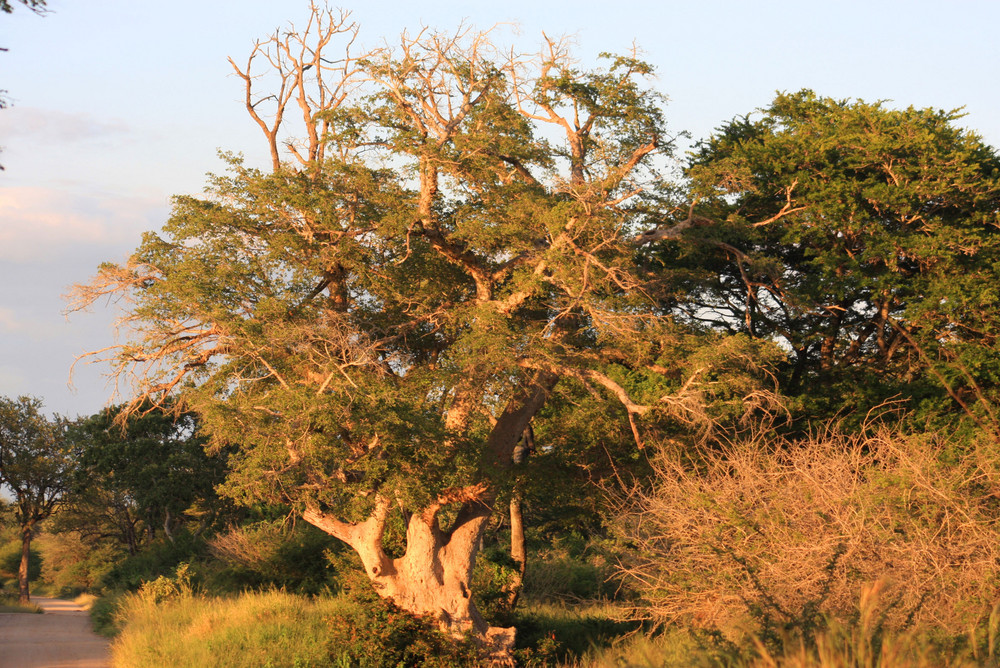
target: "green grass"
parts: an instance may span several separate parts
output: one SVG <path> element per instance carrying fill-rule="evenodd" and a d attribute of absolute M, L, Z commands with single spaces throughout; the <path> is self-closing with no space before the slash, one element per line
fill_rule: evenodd
<path fill-rule="evenodd" d="M 231 667 L 305 668 L 330 665 L 328 638 L 328 618 L 345 610 L 350 603 L 340 598 L 323 598 L 311 599 L 277 591 L 272 591 L 219 598 L 208 598 L 185 593 L 158 603 L 150 597 L 130 594 L 121 600 L 117 614 L 123 621 L 122 630 L 112 644 L 112 661 L 114 666 L 136 668 L 170 666 L 174 668 Z"/>

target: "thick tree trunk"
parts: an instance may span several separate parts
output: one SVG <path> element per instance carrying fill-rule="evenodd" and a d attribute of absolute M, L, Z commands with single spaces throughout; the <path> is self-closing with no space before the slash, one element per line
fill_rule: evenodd
<path fill-rule="evenodd" d="M 307 509 L 302 518 L 315 526 L 344 540 L 358 553 L 368 577 L 379 595 L 392 601 L 401 608 L 418 616 L 433 619 L 439 629 L 457 638 L 470 634 L 482 647 L 489 660 L 495 663 L 509 663 L 515 636 L 514 628 L 490 627 L 481 616 L 472 598 L 471 581 L 482 533 L 490 517 L 490 505 L 474 500 L 466 501 L 453 526 L 446 532 L 439 527 L 437 514 L 443 504 L 435 504 L 420 513 L 413 513 L 408 520 L 406 535 L 406 551 L 402 557 L 392 558 L 385 554 L 381 544 L 390 503 L 380 498 L 371 517 L 364 522 L 348 525 L 313 509 Z"/>
<path fill-rule="evenodd" d="M 21 558 L 18 572 L 19 586 L 19 602 L 23 605 L 30 603 L 29 582 L 30 545 L 32 536 L 32 527 L 22 528 L 22 545 Z"/>
<path fill-rule="evenodd" d="M 384 553 L 383 542 L 387 518 L 393 504 L 388 497 L 376 496 L 372 513 L 364 522 L 346 522 L 324 512 L 314 505 L 308 505 L 303 513 L 304 520 L 351 546 L 358 554 L 368 577 L 380 595 L 413 614 L 434 619 L 440 629 L 456 637 L 470 633 L 482 647 L 486 664 L 512 664 L 515 628 L 489 627 L 476 608 L 471 591 L 471 581 L 483 534 L 497 501 L 496 490 L 485 480 L 471 487 L 446 489 L 429 505 L 410 514 L 407 521 L 406 550 L 402 557 L 392 558 Z M 557 374 L 541 371 L 536 373 L 511 399 L 496 420 L 483 448 L 483 466 L 503 470 L 513 467 L 515 452 L 533 417 L 543 405 L 558 379 Z M 446 506 L 460 506 L 456 518 L 448 530 L 440 528 L 438 513 Z"/>

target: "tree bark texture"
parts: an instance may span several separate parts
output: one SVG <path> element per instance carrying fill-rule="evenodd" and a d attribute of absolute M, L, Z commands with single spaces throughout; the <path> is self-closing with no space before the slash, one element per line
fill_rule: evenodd
<path fill-rule="evenodd" d="M 19 589 L 19 600 L 20 604 L 25 605 L 30 602 L 29 583 L 29 574 L 30 546 L 32 535 L 32 527 L 27 527 L 22 530 L 22 543 L 21 558 L 18 571 Z"/>

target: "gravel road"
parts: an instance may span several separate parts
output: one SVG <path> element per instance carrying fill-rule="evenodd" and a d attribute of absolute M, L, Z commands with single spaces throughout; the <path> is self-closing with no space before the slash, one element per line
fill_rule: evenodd
<path fill-rule="evenodd" d="M 109 666 L 109 642 L 92 632 L 88 615 L 81 607 L 69 601 L 51 598 L 33 597 L 32 602 L 43 608 L 46 614 L 0 613 L 0 668 L 105 668 Z"/>

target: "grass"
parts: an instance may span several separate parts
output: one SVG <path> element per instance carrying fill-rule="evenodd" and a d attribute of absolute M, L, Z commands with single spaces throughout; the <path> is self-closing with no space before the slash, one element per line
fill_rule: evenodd
<path fill-rule="evenodd" d="M 251 666 L 278 667 L 416 665 L 445 667 L 473 665 L 459 653 L 451 654 L 449 646 L 431 644 L 391 608 L 364 608 L 361 601 L 344 595 L 309 598 L 281 591 L 251 592 L 225 597 L 209 597 L 193 593 L 182 577 L 175 581 L 153 581 L 137 593 L 121 596 L 111 608 L 122 630 L 112 644 L 112 666 L 135 668 L 167 666 L 182 668 L 210 665 L 222 668 Z M 560 604 L 529 602 L 512 619 L 518 627 L 519 665 L 570 668 L 924 668 L 959 668 L 1000 665 L 1000 603 L 961 637 L 936 635 L 928 626 L 897 633 L 882 628 L 877 585 L 864 591 L 852 622 L 844 625 L 830 619 L 811 635 L 758 636 L 750 633 L 730 642 L 706 633 L 670 626 L 655 634 L 647 634 L 635 623 L 619 622 L 622 611 L 613 603 Z"/>
<path fill-rule="evenodd" d="M 550 654 L 563 660 L 581 656 L 594 649 L 609 647 L 622 636 L 638 629 L 636 622 L 621 622 L 622 613 L 613 603 L 593 602 L 581 603 L 529 602 L 524 603 L 514 615 L 511 621 L 518 628 L 517 645 L 521 648 L 532 648 L 547 647 Z"/>
<path fill-rule="evenodd" d="M 561 664 L 562 668 L 618 668 L 625 665 L 631 668 L 972 668 L 976 666 L 998 666 L 993 658 L 977 657 L 966 651 L 949 651 L 936 647 L 925 638 L 909 635 L 885 638 L 876 648 L 855 629 L 833 626 L 816 637 L 814 642 L 789 642 L 783 650 L 775 651 L 752 639 L 750 646 L 724 648 L 707 645 L 692 635 L 680 630 L 669 631 L 653 638 L 641 635 L 626 639 L 610 647 L 592 650 L 579 659 Z"/>
<path fill-rule="evenodd" d="M 174 668 L 201 668 L 208 665 L 230 668 L 250 667 L 299 668 L 329 666 L 328 617 L 343 611 L 350 604 L 343 599 L 330 597 L 310 599 L 278 591 L 271 591 L 220 598 L 210 598 L 184 593 L 160 602 L 149 596 L 127 595 L 119 603 L 118 616 L 124 620 L 123 629 L 112 644 L 112 666 L 135 668 L 170 666 Z"/>
<path fill-rule="evenodd" d="M 43 609 L 34 604 L 30 603 L 26 605 L 21 605 L 18 601 L 18 596 L 10 594 L 0 594 L 0 613 L 18 613 L 39 614 L 43 613 Z"/>

